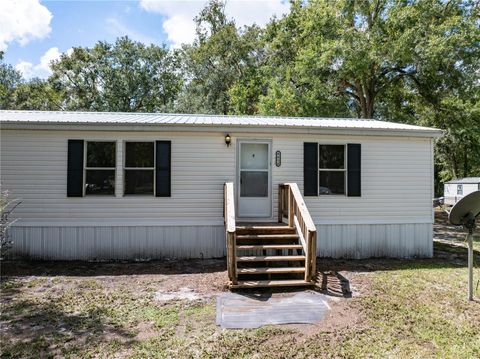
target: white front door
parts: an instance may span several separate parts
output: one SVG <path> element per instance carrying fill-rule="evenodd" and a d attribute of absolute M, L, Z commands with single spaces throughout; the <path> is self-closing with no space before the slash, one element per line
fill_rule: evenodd
<path fill-rule="evenodd" d="M 272 206 L 271 189 L 271 143 L 267 140 L 238 140 L 237 153 L 237 209 L 238 217 L 250 218 L 259 217 L 271 217 Z"/>

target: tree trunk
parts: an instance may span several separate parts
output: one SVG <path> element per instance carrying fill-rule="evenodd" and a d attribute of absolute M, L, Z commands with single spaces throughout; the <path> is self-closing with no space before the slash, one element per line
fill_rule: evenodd
<path fill-rule="evenodd" d="M 468 177 L 469 173 L 469 169 L 468 154 L 468 146 L 465 146 L 464 151 L 463 175 L 463 177 Z"/>
<path fill-rule="evenodd" d="M 455 154 L 453 153 L 452 152 L 451 157 L 452 164 L 453 176 L 454 178 L 458 178 L 458 166 Z"/>
<path fill-rule="evenodd" d="M 361 118 L 373 118 L 374 106 L 375 92 L 372 86 L 364 86 L 358 81 L 356 81 L 356 89 L 357 97 L 356 99 L 358 102 L 360 110 Z"/>
<path fill-rule="evenodd" d="M 359 105 L 360 109 L 361 117 L 362 118 L 370 119 L 373 118 L 374 106 L 374 96 L 370 94 L 367 93 L 366 97 L 362 94 L 360 94 L 359 99 Z"/>
<path fill-rule="evenodd" d="M 363 87 L 362 86 L 359 81 L 356 81 L 355 86 L 356 84 L 356 88 L 357 98 L 360 110 L 360 117 L 362 118 L 366 118 L 367 112 L 367 106 Z"/>

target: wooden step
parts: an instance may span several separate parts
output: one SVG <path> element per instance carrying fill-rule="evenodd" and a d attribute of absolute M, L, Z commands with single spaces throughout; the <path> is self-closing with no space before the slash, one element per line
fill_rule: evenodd
<path fill-rule="evenodd" d="M 299 238 L 298 235 L 294 234 L 248 234 L 238 235 L 237 233 L 236 239 L 239 240 L 279 240 L 279 239 L 283 240 L 287 239 L 290 240 L 294 240 Z"/>
<path fill-rule="evenodd" d="M 237 271 L 238 274 L 271 274 L 292 273 L 304 273 L 306 268 L 302 267 L 267 267 L 265 268 L 238 268 Z"/>
<path fill-rule="evenodd" d="M 238 245 L 236 246 L 237 250 L 276 250 L 295 249 L 303 249 L 302 245 L 292 244 L 286 244 L 288 245 L 280 244 L 270 244 L 266 245 Z"/>
<path fill-rule="evenodd" d="M 257 234 L 261 233 L 268 234 L 295 234 L 295 228 L 284 225 L 263 225 L 259 224 L 251 225 L 245 225 L 237 224 L 236 229 L 238 234 Z"/>
<path fill-rule="evenodd" d="M 305 256 L 301 255 L 292 255 L 290 256 L 239 256 L 236 258 L 238 263 L 239 262 L 259 262 L 280 261 L 303 261 L 305 260 Z"/>
<path fill-rule="evenodd" d="M 297 286 L 311 286 L 315 284 L 313 282 L 309 282 L 302 280 L 260 280 L 256 281 L 255 280 L 251 281 L 238 281 L 237 284 L 230 284 L 230 288 L 247 288 L 270 287 L 276 287 Z"/>

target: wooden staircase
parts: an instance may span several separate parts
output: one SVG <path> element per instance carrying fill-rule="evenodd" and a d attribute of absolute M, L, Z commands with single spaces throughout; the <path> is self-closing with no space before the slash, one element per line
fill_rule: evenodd
<path fill-rule="evenodd" d="M 278 287 L 295 286 L 310 286 L 314 284 L 315 278 L 315 269 L 316 231 L 296 184 L 286 184 L 280 186 L 279 217 L 279 223 L 235 223 L 233 183 L 226 183 L 224 205 L 227 248 L 227 263 L 230 282 L 230 288 Z M 287 223 L 283 223 L 286 215 Z"/>

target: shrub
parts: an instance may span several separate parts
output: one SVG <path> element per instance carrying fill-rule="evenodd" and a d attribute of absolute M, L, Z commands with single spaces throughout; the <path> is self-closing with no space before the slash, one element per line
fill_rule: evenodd
<path fill-rule="evenodd" d="M 1 212 L 0 221 L 0 260 L 4 259 L 8 251 L 12 246 L 13 242 L 10 238 L 9 231 L 9 227 L 16 221 L 10 219 L 12 213 L 15 209 L 21 202 L 17 199 L 10 199 L 8 190 L 3 190 L 0 186 L 0 208 Z"/>

